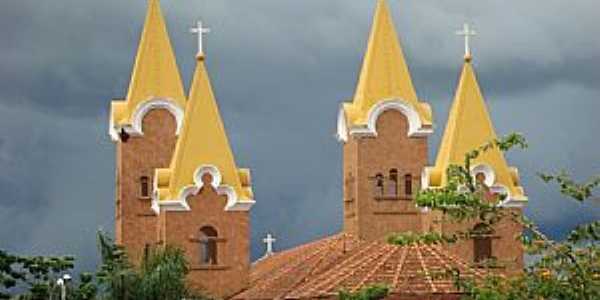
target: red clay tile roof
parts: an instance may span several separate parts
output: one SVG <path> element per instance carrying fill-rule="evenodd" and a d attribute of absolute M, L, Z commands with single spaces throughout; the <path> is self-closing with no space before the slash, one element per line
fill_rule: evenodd
<path fill-rule="evenodd" d="M 437 246 L 425 245 L 397 246 L 378 241 L 372 242 L 360 241 L 346 234 L 340 234 L 284 251 L 258 261 L 252 266 L 250 278 L 250 288 L 232 298 L 237 299 L 293 299 L 335 296 L 341 290 L 355 291 L 372 284 L 384 284 L 390 287 L 393 294 L 450 294 L 458 292 L 455 288 L 451 279 L 442 275 L 449 269 L 458 269 L 461 275 L 468 278 L 483 278 L 484 271 L 473 269 L 466 264 Z"/>

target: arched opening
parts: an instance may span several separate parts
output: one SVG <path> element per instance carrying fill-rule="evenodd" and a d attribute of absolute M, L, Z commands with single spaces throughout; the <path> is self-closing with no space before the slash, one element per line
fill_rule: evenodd
<path fill-rule="evenodd" d="M 143 176 L 141 177 L 140 178 L 140 195 L 142 198 L 146 198 L 150 197 L 149 176 Z"/>
<path fill-rule="evenodd" d="M 213 227 L 209 226 L 205 226 L 200 229 L 200 263 L 203 265 L 217 265 L 217 252 L 217 243 L 218 233 Z"/>
<path fill-rule="evenodd" d="M 375 196 L 380 197 L 382 197 L 384 194 L 384 178 L 383 174 L 379 173 L 375 175 Z"/>
<path fill-rule="evenodd" d="M 394 168 L 389 171 L 388 184 L 388 193 L 389 195 L 394 197 L 398 196 L 398 183 L 399 185 L 398 178 L 398 170 Z"/>
<path fill-rule="evenodd" d="M 412 174 L 406 174 L 404 180 L 405 178 L 405 194 L 406 196 L 410 196 L 413 194 L 413 190 L 412 181 L 413 181 Z"/>
<path fill-rule="evenodd" d="M 487 224 L 480 223 L 475 226 L 472 231 L 471 234 L 473 240 L 474 254 L 474 262 L 478 263 L 483 262 L 492 258 L 492 235 L 493 231 Z"/>

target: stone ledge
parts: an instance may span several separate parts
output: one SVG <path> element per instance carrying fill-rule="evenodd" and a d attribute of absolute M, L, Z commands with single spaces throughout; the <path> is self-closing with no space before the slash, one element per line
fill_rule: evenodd
<path fill-rule="evenodd" d="M 410 196 L 376 196 L 373 198 L 377 201 L 412 201 L 414 197 Z"/>
<path fill-rule="evenodd" d="M 230 269 L 230 267 L 225 265 L 204 265 L 200 266 L 195 266 L 190 268 L 191 271 L 198 271 L 217 270 L 226 270 Z"/>
<path fill-rule="evenodd" d="M 421 214 L 417 211 L 374 211 L 373 214 L 376 215 L 416 215 Z"/>

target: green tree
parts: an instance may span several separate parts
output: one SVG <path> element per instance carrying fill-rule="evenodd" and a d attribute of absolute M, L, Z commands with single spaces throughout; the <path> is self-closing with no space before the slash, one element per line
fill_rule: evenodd
<path fill-rule="evenodd" d="M 350 292 L 342 290 L 338 294 L 338 299 L 343 300 L 375 300 L 384 299 L 389 293 L 389 288 L 384 285 L 372 285 L 363 288 L 355 292 Z"/>
<path fill-rule="evenodd" d="M 102 259 L 100 270 L 97 275 L 100 288 L 101 299 L 113 299 L 126 300 L 132 299 L 141 300 L 170 300 L 191 299 L 203 299 L 203 297 L 194 294 L 186 285 L 185 278 L 189 270 L 183 251 L 172 247 L 165 247 L 147 251 L 144 257 L 140 268 L 133 268 L 129 262 L 126 254 L 122 247 L 115 245 L 113 241 L 100 231 L 98 237 L 98 243 Z"/>
<path fill-rule="evenodd" d="M 57 280 L 63 275 L 71 271 L 74 265 L 74 258 L 69 256 L 56 257 L 34 256 L 33 257 L 10 254 L 0 249 L 0 289 L 0 299 L 10 299 L 12 296 L 10 290 L 25 290 L 21 294 L 17 296 L 17 299 L 37 300 L 58 299 L 60 295 L 60 288 L 57 284 Z M 93 283 L 93 275 L 85 273 L 80 276 L 79 282 L 69 284 L 69 290 L 75 300 L 93 299 L 96 293 L 96 289 Z"/>
<path fill-rule="evenodd" d="M 526 267 L 521 275 L 509 278 L 490 275 L 482 283 L 465 280 L 454 270 L 448 270 L 450 275 L 454 277 L 457 286 L 464 291 L 466 299 L 492 299 L 496 300 L 521 299 L 600 299 L 600 222 L 596 221 L 589 224 L 583 224 L 573 229 L 565 241 L 552 241 L 530 220 L 524 217 L 512 214 L 494 204 L 503 199 L 505 195 L 497 195 L 497 201 L 484 201 L 482 188 L 471 174 L 471 163 L 482 153 L 496 147 L 502 151 L 506 151 L 516 146 L 523 148 L 527 147 L 525 139 L 517 134 L 512 134 L 504 138 L 492 141 L 466 154 L 463 165 L 451 165 L 447 171 L 448 183 L 445 187 L 437 189 L 427 189 L 418 193 L 416 201 L 419 206 L 439 211 L 454 221 L 463 221 L 476 219 L 480 222 L 492 226 L 505 217 L 524 225 L 526 234 L 520 237 L 529 254 L 538 259 Z M 576 183 L 565 171 L 555 175 L 540 174 L 540 178 L 546 183 L 556 183 L 563 195 L 579 202 L 586 202 L 593 196 L 593 192 L 600 184 L 600 176 L 596 176 L 584 183 Z M 391 237 L 390 242 L 400 244 L 419 242 L 453 242 L 457 240 L 469 238 L 469 232 L 458 232 L 450 236 L 434 235 L 417 236 L 404 234 Z"/>

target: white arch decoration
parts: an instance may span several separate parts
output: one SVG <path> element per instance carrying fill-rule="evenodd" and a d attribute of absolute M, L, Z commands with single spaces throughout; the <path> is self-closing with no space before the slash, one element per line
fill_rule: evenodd
<path fill-rule="evenodd" d="M 343 107 L 340 107 L 340 110 L 338 114 L 337 135 L 338 140 L 342 142 L 347 142 L 348 134 L 352 135 L 373 136 L 377 136 L 376 122 L 381 114 L 386 111 L 392 109 L 397 110 L 407 117 L 409 126 L 408 135 L 410 137 L 428 136 L 433 132 L 432 128 L 423 127 L 420 115 L 410 103 L 401 99 L 390 99 L 380 102 L 373 107 L 372 107 L 368 113 L 367 122 L 366 126 L 355 126 L 348 128 L 346 121 L 345 113 Z"/>
<path fill-rule="evenodd" d="M 229 185 L 222 184 L 222 177 L 221 173 L 217 167 L 213 165 L 202 165 L 194 172 L 194 184 L 184 187 L 181 191 L 177 199 L 159 200 L 157 199 L 158 195 L 154 193 L 152 208 L 158 215 L 161 209 L 172 211 L 189 211 L 191 210 L 187 202 L 188 197 L 197 194 L 204 185 L 202 178 L 205 174 L 210 174 L 212 178 L 210 185 L 216 190 L 217 194 L 227 196 L 227 202 L 224 211 L 249 211 L 256 202 L 252 199 L 239 199 L 235 189 Z"/>
<path fill-rule="evenodd" d="M 477 164 L 471 168 L 471 176 L 476 176 L 479 172 L 484 173 L 486 177 L 485 184 L 490 187 L 490 190 L 495 193 L 501 194 L 505 194 L 506 198 L 502 202 L 498 203 L 498 207 L 524 207 L 529 199 L 525 196 L 515 196 L 511 194 L 510 189 L 504 185 L 496 182 L 496 176 L 495 172 L 492 167 L 487 164 Z M 421 183 L 421 189 L 436 188 L 430 186 L 429 178 L 433 169 L 430 167 L 425 167 L 422 172 Z M 467 188 L 463 186 L 462 188 Z"/>
<path fill-rule="evenodd" d="M 113 141 L 118 141 L 120 131 L 123 130 L 128 134 L 132 136 L 143 136 L 143 119 L 149 112 L 155 109 L 165 109 L 171 113 L 174 117 L 177 125 L 176 130 L 176 135 L 179 135 L 182 126 L 184 115 L 184 110 L 171 99 L 163 98 L 154 98 L 150 100 L 140 103 L 136 108 L 132 116 L 132 124 L 115 125 L 111 117 L 109 133 Z"/>
<path fill-rule="evenodd" d="M 492 167 L 487 164 L 478 164 L 472 167 L 471 168 L 471 175 L 474 179 L 479 173 L 483 173 L 485 177 L 485 185 L 492 187 L 496 181 L 496 175 Z"/>

